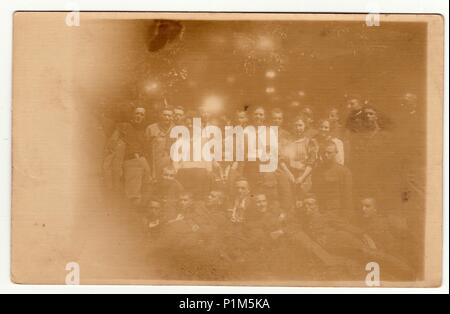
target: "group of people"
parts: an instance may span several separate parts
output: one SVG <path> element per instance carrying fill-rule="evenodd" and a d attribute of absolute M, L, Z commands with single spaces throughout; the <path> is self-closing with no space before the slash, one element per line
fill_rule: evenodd
<path fill-rule="evenodd" d="M 107 188 L 123 195 L 131 209 L 139 213 L 148 237 L 148 251 L 155 263 L 169 264 L 188 277 L 218 280 L 238 276 L 264 276 L 284 273 L 291 278 L 296 272 L 301 279 L 323 275 L 325 279 L 333 278 L 363 280 L 366 264 L 374 261 L 380 263 L 392 274 L 410 276 L 415 273 L 403 259 L 401 245 L 407 231 L 392 222 L 378 207 L 377 199 L 363 187 L 365 179 L 353 180 L 352 172 L 367 169 L 367 173 L 372 173 L 378 159 L 372 154 L 368 154 L 368 143 L 383 143 L 388 124 L 376 109 L 356 99 L 349 99 L 345 118 L 338 108 L 329 108 L 322 119 L 315 121 L 312 107 L 286 108 L 266 108 L 262 106 L 245 106 L 234 111 L 233 117 L 227 117 L 223 112 L 213 113 L 202 107 L 192 112 L 183 107 L 162 106 L 154 123 L 147 123 L 149 119 L 146 108 L 135 106 L 130 121 L 118 123 L 107 143 L 103 171 Z M 170 155 L 171 147 L 175 140 L 170 135 L 171 128 L 180 124 L 192 129 L 193 117 L 200 117 L 205 125 L 226 126 L 277 126 L 279 165 L 275 172 L 260 172 L 259 161 L 172 161 Z M 368 178 L 375 185 L 383 184 Z"/>

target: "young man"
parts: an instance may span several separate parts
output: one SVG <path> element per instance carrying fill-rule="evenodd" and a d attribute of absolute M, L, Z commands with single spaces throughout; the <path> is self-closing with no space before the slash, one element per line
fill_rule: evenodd
<path fill-rule="evenodd" d="M 186 117 L 185 115 L 185 111 L 184 107 L 180 106 L 178 106 L 174 108 L 173 113 L 173 121 L 174 125 L 184 125 L 186 121 L 185 122 Z"/>
<path fill-rule="evenodd" d="M 360 96 L 357 95 L 347 98 L 347 105 L 348 113 L 345 126 L 348 131 L 355 133 L 361 132 L 363 128 L 363 103 Z"/>
<path fill-rule="evenodd" d="M 291 135 L 289 131 L 287 131 L 284 127 L 284 113 L 280 108 L 276 108 L 271 111 L 271 126 L 278 126 L 279 144 L 279 148 L 282 149 L 288 144 L 291 139 Z"/>
<path fill-rule="evenodd" d="M 323 153 L 324 147 L 328 142 L 332 142 L 336 145 L 337 151 L 336 158 L 336 162 L 339 164 L 344 165 L 344 145 L 343 141 L 336 137 L 332 136 L 331 128 L 331 124 L 330 120 L 324 119 L 319 122 L 319 131 L 316 137 L 316 139 L 319 145 L 319 152 L 318 156 L 321 161 L 323 160 Z"/>
<path fill-rule="evenodd" d="M 191 270 L 195 270 L 197 262 L 204 263 L 208 259 L 210 255 L 208 251 L 211 246 L 206 246 L 206 242 L 210 233 L 208 226 L 205 222 L 205 215 L 203 207 L 199 203 L 195 202 L 191 193 L 187 192 L 183 192 L 179 196 L 176 202 L 173 206 L 174 210 L 171 212 L 163 231 L 163 236 L 161 236 L 159 246 L 161 249 L 161 254 L 169 257 L 169 262 L 179 270 L 180 267 Z"/>
<path fill-rule="evenodd" d="M 311 240 L 320 245 L 327 253 L 351 259 L 360 257 L 365 248 L 364 242 L 359 239 L 359 237 L 361 230 L 352 226 L 344 219 L 332 212 L 321 210 L 315 197 L 308 197 L 303 202 L 303 218 L 305 223 L 303 230 L 311 239 Z"/>
<path fill-rule="evenodd" d="M 360 210 L 358 213 L 358 225 L 364 232 L 364 239 L 372 250 L 380 250 L 392 253 L 401 248 L 396 247 L 396 240 L 391 232 L 390 223 L 388 219 L 379 213 L 376 200 L 372 197 L 366 197 L 361 200 L 360 206 Z"/>
<path fill-rule="evenodd" d="M 247 230 L 250 232 L 253 239 L 258 245 L 263 246 L 271 239 L 275 240 L 284 234 L 283 225 L 287 214 L 280 213 L 280 210 L 269 206 L 269 202 L 267 196 L 263 193 L 257 193 L 254 198 L 254 206 L 249 211 L 247 217 Z"/>
<path fill-rule="evenodd" d="M 407 278 L 405 279 L 415 278 L 416 270 L 404 260 L 410 249 L 409 245 L 405 245 L 410 242 L 410 234 L 407 233 L 406 226 L 402 226 L 398 224 L 393 224 L 387 216 L 379 212 L 376 200 L 371 197 L 361 199 L 361 211 L 362 219 L 359 227 L 364 231 L 363 238 L 370 249 L 368 255 L 384 264 L 389 274 L 398 278 Z"/>
<path fill-rule="evenodd" d="M 132 201 L 133 204 L 137 206 L 141 203 L 143 187 L 149 180 L 150 171 L 146 156 L 145 145 L 145 116 L 146 112 L 144 108 L 138 107 L 134 109 L 132 118 L 130 122 L 120 124 L 112 137 L 118 139 L 124 144 L 123 149 L 123 169 L 125 196 Z"/>
<path fill-rule="evenodd" d="M 248 125 L 249 121 L 249 119 L 247 111 L 245 109 L 243 110 L 237 110 L 235 114 L 235 124 L 244 128 Z"/>
<path fill-rule="evenodd" d="M 305 132 L 305 135 L 310 138 L 314 138 L 317 135 L 318 131 L 314 126 L 314 115 L 313 110 L 310 106 L 305 106 L 301 111 L 301 115 L 305 118 L 304 122 L 306 123 L 307 129 Z"/>
<path fill-rule="evenodd" d="M 244 178 L 238 178 L 235 182 L 235 197 L 232 210 L 231 208 L 231 221 L 238 224 L 244 222 L 246 213 L 249 208 L 251 204 L 250 188 L 248 180 Z"/>
<path fill-rule="evenodd" d="M 224 211 L 225 199 L 225 195 L 222 191 L 216 190 L 212 190 L 209 194 L 205 202 L 205 205 L 209 212 L 220 212 Z"/>
<path fill-rule="evenodd" d="M 143 221 L 145 230 L 147 231 L 150 236 L 154 238 L 160 235 L 162 228 L 166 222 L 165 216 L 162 209 L 162 205 L 161 201 L 155 198 L 149 200 L 148 204 L 145 209 L 144 214 Z"/>
<path fill-rule="evenodd" d="M 312 182 L 313 190 L 317 196 L 324 212 L 328 211 L 333 212 L 341 218 L 349 218 L 352 214 L 352 177 L 350 172 L 347 168 L 336 161 L 337 149 L 336 144 L 330 140 L 324 146 L 322 163 L 314 170 L 312 177 Z"/>
<path fill-rule="evenodd" d="M 363 109 L 363 126 L 365 131 L 369 133 L 370 133 L 372 137 L 382 130 L 379 119 L 377 111 L 372 107 L 366 107 L 364 108 Z"/>
<path fill-rule="evenodd" d="M 287 242 L 283 241 L 284 235 L 284 230 L 285 215 L 281 214 L 279 209 L 273 206 L 273 203 L 270 203 L 268 197 L 263 193 L 257 192 L 254 197 L 254 205 L 248 210 L 244 226 L 242 232 L 242 243 L 241 252 L 247 260 L 251 260 L 253 265 L 251 271 L 253 273 L 265 273 L 279 270 L 284 263 L 280 263 L 284 258 L 287 246 Z"/>
<path fill-rule="evenodd" d="M 167 107 L 161 110 L 158 122 L 147 127 L 146 132 L 146 136 L 150 153 L 150 160 L 152 175 L 152 177 L 155 181 L 161 177 L 163 169 L 171 164 L 170 153 L 170 149 L 172 142 L 170 138 L 170 131 L 173 125 L 173 108 Z"/>

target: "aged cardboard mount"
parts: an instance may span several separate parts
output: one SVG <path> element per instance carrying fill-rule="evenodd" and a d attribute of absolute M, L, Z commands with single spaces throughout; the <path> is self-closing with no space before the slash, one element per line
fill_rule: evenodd
<path fill-rule="evenodd" d="M 13 82 L 13 128 L 12 281 L 21 284 L 164 284 L 427 287 L 440 285 L 442 262 L 442 180 L 443 20 L 435 15 L 378 15 L 379 23 L 368 23 L 365 14 L 294 14 L 38 12 L 16 12 L 14 19 Z"/>

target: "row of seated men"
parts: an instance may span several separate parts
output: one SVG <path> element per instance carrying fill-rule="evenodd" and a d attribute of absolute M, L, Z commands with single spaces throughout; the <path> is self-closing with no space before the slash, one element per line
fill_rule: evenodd
<path fill-rule="evenodd" d="M 297 202 L 294 208 L 285 211 L 277 201 L 271 202 L 265 193 L 259 191 L 252 193 L 247 179 L 239 178 L 235 181 L 233 199 L 228 199 L 222 190 L 212 190 L 204 200 L 195 200 L 191 192 L 180 192 L 177 199 L 161 199 L 154 197 L 149 199 L 146 207 L 142 208 L 140 214 L 144 228 L 148 235 L 147 239 L 150 255 L 160 263 L 172 263 L 174 268 L 180 267 L 186 269 L 198 265 L 203 266 L 192 278 L 219 279 L 213 276 L 208 277 L 208 268 L 233 276 L 256 276 L 276 275 L 284 271 L 290 276 L 297 274 L 317 278 L 317 271 L 330 280 L 330 276 L 336 275 L 336 279 L 364 279 L 365 266 L 368 262 L 375 261 L 382 265 L 386 279 L 391 274 L 393 279 L 410 278 L 415 272 L 405 263 L 401 254 L 405 231 L 401 229 L 379 210 L 375 198 L 362 198 L 358 209 L 350 216 L 344 217 L 335 211 L 322 209 L 316 197 L 312 194 Z M 313 266 L 311 271 L 305 274 L 305 267 L 308 263 Z"/>

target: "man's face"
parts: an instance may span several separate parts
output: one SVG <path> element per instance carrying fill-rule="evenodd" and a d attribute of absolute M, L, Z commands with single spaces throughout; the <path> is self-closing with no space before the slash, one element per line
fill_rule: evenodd
<path fill-rule="evenodd" d="M 237 181 L 235 187 L 236 187 L 236 191 L 239 197 L 241 198 L 245 198 L 249 193 L 249 189 L 248 182 L 246 181 Z"/>
<path fill-rule="evenodd" d="M 135 124 L 139 124 L 143 122 L 145 117 L 145 109 L 143 108 L 136 108 L 134 112 L 133 121 Z"/>
<path fill-rule="evenodd" d="M 305 213 L 307 216 L 311 216 L 317 213 L 318 213 L 318 209 L 317 202 L 316 200 L 312 198 L 307 198 L 309 199 L 305 199 L 303 203 Z"/>
<path fill-rule="evenodd" d="M 368 218 L 372 217 L 376 212 L 375 200 L 374 202 L 374 200 L 370 198 L 367 198 L 361 201 L 361 206 L 363 217 Z"/>
<path fill-rule="evenodd" d="M 322 137 L 328 137 L 328 136 L 330 132 L 330 125 L 329 121 L 323 121 L 320 125 L 320 133 Z"/>
<path fill-rule="evenodd" d="M 335 161 L 336 155 L 337 154 L 336 147 L 335 145 L 329 145 L 325 148 L 324 157 L 327 162 L 331 162 Z"/>
<path fill-rule="evenodd" d="M 164 169 L 163 174 L 163 179 L 169 180 L 173 180 L 175 177 L 175 171 L 173 170 L 168 169 Z"/>
<path fill-rule="evenodd" d="M 155 201 L 151 201 L 148 206 L 147 209 L 148 214 L 153 215 L 159 215 L 161 210 L 161 204 L 159 202 Z"/>
<path fill-rule="evenodd" d="M 222 204 L 222 193 L 217 191 L 211 191 L 206 201 L 206 206 L 209 208 L 217 208 L 221 206 Z"/>
<path fill-rule="evenodd" d="M 181 195 L 179 199 L 179 201 L 180 209 L 183 210 L 187 209 L 191 206 L 193 201 L 190 195 Z"/>
<path fill-rule="evenodd" d="M 248 116 L 246 112 L 242 111 L 237 113 L 237 121 L 239 125 L 244 127 L 247 126 L 248 122 Z"/>
<path fill-rule="evenodd" d="M 257 210 L 261 212 L 265 212 L 267 210 L 267 206 L 268 204 L 266 196 L 261 194 L 262 195 L 257 195 L 255 199 L 256 207 Z"/>
<path fill-rule="evenodd" d="M 362 109 L 362 106 L 360 100 L 356 98 L 352 98 L 347 101 L 347 107 L 351 110 L 353 110 L 358 111 Z"/>
<path fill-rule="evenodd" d="M 168 125 L 172 123 L 173 117 L 173 111 L 171 110 L 163 110 L 161 114 L 161 121 L 164 125 Z"/>
<path fill-rule="evenodd" d="M 367 119 L 370 123 L 372 123 L 376 122 L 378 118 L 376 113 L 375 110 L 371 109 L 367 109 L 364 111 Z"/>
<path fill-rule="evenodd" d="M 262 108 L 257 108 L 254 112 L 253 116 L 254 122 L 257 126 L 263 125 L 265 121 L 265 110 Z"/>
<path fill-rule="evenodd" d="M 180 108 L 176 109 L 175 109 L 173 113 L 173 119 L 175 123 L 183 123 L 184 121 L 185 113 L 183 112 L 185 111 Z"/>
<path fill-rule="evenodd" d="M 283 113 L 280 113 L 276 112 L 272 114 L 272 124 L 273 126 L 277 126 L 281 127 L 283 123 L 284 119 Z"/>
<path fill-rule="evenodd" d="M 297 136 L 302 136 L 304 134 L 306 127 L 305 122 L 302 120 L 297 120 L 295 123 L 295 129 Z"/>

